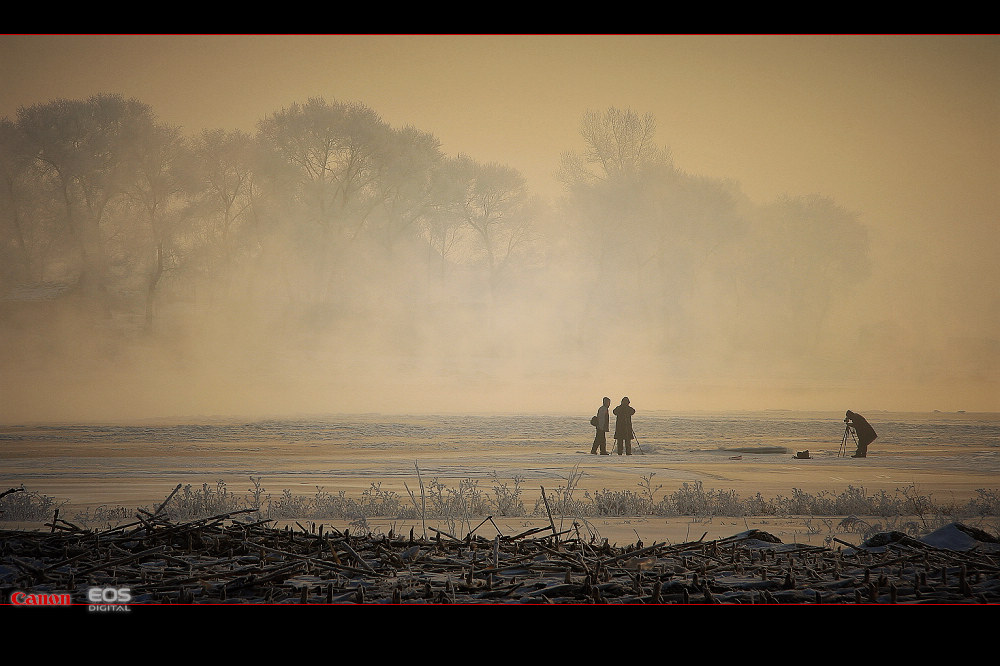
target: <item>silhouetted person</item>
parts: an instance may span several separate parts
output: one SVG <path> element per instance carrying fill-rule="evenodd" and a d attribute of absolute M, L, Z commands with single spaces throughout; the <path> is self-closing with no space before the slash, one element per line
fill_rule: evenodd
<path fill-rule="evenodd" d="M 610 415 L 609 414 L 610 398 L 604 397 L 602 406 L 598 410 L 596 417 L 597 418 L 596 427 L 596 434 L 592 449 L 591 454 L 597 454 L 600 448 L 600 455 L 609 455 L 606 449 L 606 433 L 609 432 Z"/>
<path fill-rule="evenodd" d="M 875 430 L 867 421 L 864 417 L 847 409 L 846 413 L 845 422 L 854 429 L 858 443 L 857 449 L 852 458 L 861 458 L 866 457 L 868 447 L 877 437 Z"/>
<path fill-rule="evenodd" d="M 616 450 L 618 455 L 622 455 L 624 445 L 625 455 L 631 455 L 631 441 L 633 437 L 633 432 L 631 418 L 635 413 L 634 409 L 629 406 L 629 397 L 624 397 L 621 403 L 618 407 L 614 408 L 613 412 L 616 416 L 616 426 L 615 430 Z"/>

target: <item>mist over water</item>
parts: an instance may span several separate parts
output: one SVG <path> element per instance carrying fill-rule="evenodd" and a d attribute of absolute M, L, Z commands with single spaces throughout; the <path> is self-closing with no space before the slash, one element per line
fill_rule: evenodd
<path fill-rule="evenodd" d="M 621 294 L 595 284 L 586 259 L 563 258 L 559 266 L 534 266 L 494 299 L 449 291 L 437 297 L 413 285 L 427 280 L 412 268 L 395 275 L 380 267 L 357 268 L 357 276 L 330 307 L 291 309 L 272 295 L 281 290 L 278 280 L 260 279 L 252 296 L 239 304 L 164 291 L 153 331 L 84 312 L 62 312 L 51 302 L 21 304 L 28 311 L 5 319 L 2 421 L 101 420 L 209 415 L 277 415 L 347 413 L 561 412 L 590 414 L 605 394 L 616 404 L 626 394 L 640 410 L 840 409 L 995 410 L 995 338 L 935 339 L 934 331 L 908 329 L 885 312 L 867 312 L 863 283 L 830 297 L 826 314 L 796 327 L 794 311 L 777 309 L 773 301 L 744 296 L 738 310 L 734 294 L 721 293 L 706 276 L 660 308 L 658 302 L 635 303 L 643 288 L 638 276 L 618 282 Z"/>
<path fill-rule="evenodd" d="M 61 125 L 36 119 L 97 118 L 92 141 L 111 136 L 90 98 L 41 102 L 3 120 L 0 165 L 12 185 L 0 198 L 0 422 L 97 421 L 220 415 L 277 416 L 302 414 L 491 412 L 592 414 L 604 395 L 642 410 L 1000 410 L 1000 302 L 997 298 L 996 227 L 997 191 L 995 163 L 966 179 L 944 164 L 929 196 L 899 204 L 896 197 L 863 210 L 837 199 L 842 190 L 802 190 L 791 163 L 769 170 L 769 187 L 699 173 L 714 154 L 764 164 L 777 157 L 765 150 L 752 155 L 714 143 L 714 136 L 685 134 L 676 115 L 645 125 L 644 109 L 573 110 L 555 123 L 575 131 L 550 153 L 560 188 L 534 191 L 515 158 L 498 165 L 494 153 L 464 155 L 450 148 L 461 124 L 415 127 L 398 106 L 391 125 L 376 106 L 303 96 L 264 110 L 258 123 L 232 122 L 241 129 L 170 128 L 154 108 L 106 94 L 99 108 L 128 119 L 135 133 L 88 154 L 114 154 L 133 176 L 126 186 L 106 164 L 47 161 L 67 137 L 42 132 Z M 904 153 L 907 138 L 867 126 L 843 143 L 843 152 L 804 147 L 808 161 L 850 165 L 867 191 L 896 188 L 893 178 L 873 178 L 866 144 Z M 320 143 L 331 126 L 342 156 L 358 157 L 366 166 L 333 156 L 314 171 L 315 151 L 292 154 L 293 137 Z M 730 99 L 718 105 L 692 94 L 719 126 L 767 117 Z M 885 82 L 886 102 L 904 128 L 909 118 L 899 110 L 921 107 L 915 84 Z M 950 97 L 927 93 L 949 118 L 965 87 L 988 99 L 991 88 L 972 75 L 946 83 Z M 947 135 L 968 156 L 995 146 L 996 125 L 978 117 L 978 133 Z M 952 181 L 970 181 L 989 194 L 955 203 Z M 835 135 L 834 127 L 816 123 L 815 136 Z M 156 180 L 155 160 L 175 181 Z M 912 187 L 915 165 L 897 172 Z M 304 121 L 337 117 L 339 126 Z M 922 216 L 930 198 L 933 223 Z"/>

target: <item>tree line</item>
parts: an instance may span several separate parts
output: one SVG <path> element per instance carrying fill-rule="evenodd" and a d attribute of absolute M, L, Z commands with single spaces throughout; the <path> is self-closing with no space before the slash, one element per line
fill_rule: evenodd
<path fill-rule="evenodd" d="M 220 129 L 206 130 L 191 138 L 158 120 L 151 106 L 115 95 L 98 95 L 86 100 L 61 100 L 19 109 L 16 119 L 0 121 L 0 156 L 4 188 L 0 205 L 2 216 L 2 284 L 64 281 L 78 284 L 100 306 L 109 307 L 120 294 L 142 292 L 146 319 L 152 320 L 156 295 L 168 273 L 187 273 L 186 279 L 208 279 L 235 291 L 253 270 L 282 274 L 288 300 L 327 300 L 352 268 L 393 259 L 397 251 L 418 249 L 441 276 L 452 263 L 480 262 L 489 285 L 495 288 L 527 237 L 533 212 L 523 177 L 510 167 L 479 163 L 467 156 L 445 157 L 435 136 L 411 127 L 393 129 L 366 105 L 313 99 L 275 112 L 260 123 L 255 134 Z"/>
<path fill-rule="evenodd" d="M 149 104 L 102 93 L 85 100 L 58 100 L 19 109 L 15 119 L 0 118 L 0 289 L 10 302 L 24 299 L 26 285 L 54 285 L 59 297 L 104 317 L 116 315 L 134 327 L 155 328 L 165 303 L 205 309 L 232 302 L 259 304 L 287 315 L 337 319 L 394 302 L 411 316 L 440 304 L 459 303 L 489 310 L 499 302 L 550 313 L 556 309 L 567 323 L 560 331 L 560 344 L 588 343 L 608 320 L 657 333 L 652 349 L 715 341 L 748 349 L 777 334 L 804 348 L 826 319 L 835 291 L 864 279 L 869 262 L 866 232 L 855 215 L 823 196 L 788 197 L 762 205 L 749 201 L 735 182 L 687 174 L 655 140 L 656 120 L 629 110 L 590 111 L 582 118 L 580 149 L 563 154 L 559 174 L 565 194 L 557 204 L 532 195 L 518 170 L 465 155 L 446 156 L 434 134 L 411 126 L 393 128 L 366 105 L 314 98 L 267 115 L 252 132 L 209 128 L 191 137 L 160 121 Z"/>

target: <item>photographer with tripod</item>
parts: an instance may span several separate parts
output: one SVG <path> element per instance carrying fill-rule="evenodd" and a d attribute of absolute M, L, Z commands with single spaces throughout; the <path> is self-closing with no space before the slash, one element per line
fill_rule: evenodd
<path fill-rule="evenodd" d="M 875 430 L 864 417 L 847 409 L 844 421 L 846 425 L 844 437 L 842 444 L 842 450 L 846 443 L 847 439 L 852 430 L 856 436 L 857 444 L 857 449 L 852 458 L 863 458 L 867 457 L 867 451 L 868 447 L 877 437 Z"/>
<path fill-rule="evenodd" d="M 625 455 L 632 455 L 631 446 L 631 442 L 634 436 L 631 419 L 636 412 L 630 405 L 629 397 L 624 397 L 620 405 L 614 408 L 613 413 L 616 417 L 615 433 L 616 451 L 618 455 L 622 455 L 624 447 Z"/>

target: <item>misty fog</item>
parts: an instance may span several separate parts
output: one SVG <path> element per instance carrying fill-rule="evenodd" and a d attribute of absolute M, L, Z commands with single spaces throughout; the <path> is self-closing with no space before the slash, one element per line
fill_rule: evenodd
<path fill-rule="evenodd" d="M 629 396 L 637 409 L 995 409 L 1000 339 L 977 328 L 941 330 L 918 316 L 922 294 L 907 295 L 907 286 L 875 283 L 873 269 L 885 249 L 873 244 L 862 211 L 847 210 L 830 197 L 809 193 L 753 202 L 736 182 L 689 173 L 674 158 L 652 115 L 616 108 L 592 111 L 577 120 L 580 138 L 561 157 L 562 195 L 553 201 L 530 191 L 516 166 L 443 153 L 433 128 L 392 127 L 366 104 L 315 98 L 274 110 L 250 133 L 224 128 L 185 133 L 158 120 L 155 109 L 139 101 L 107 94 L 28 106 L 0 122 L 0 334 L 1 419 L 5 422 L 365 412 L 593 412 L 603 396 Z M 944 391 L 951 402 L 931 404 Z"/>

